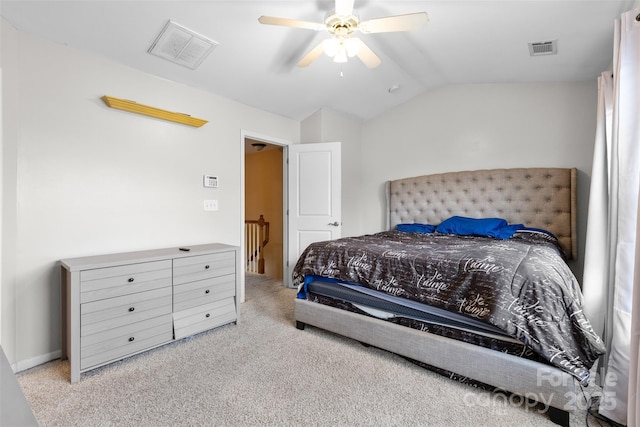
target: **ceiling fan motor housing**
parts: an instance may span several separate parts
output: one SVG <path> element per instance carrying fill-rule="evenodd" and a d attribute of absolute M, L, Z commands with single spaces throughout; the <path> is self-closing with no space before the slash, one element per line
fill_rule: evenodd
<path fill-rule="evenodd" d="M 328 32 L 338 37 L 349 37 L 354 31 L 358 29 L 359 25 L 359 18 L 354 14 L 346 16 L 333 13 L 325 19 L 325 24 Z"/>

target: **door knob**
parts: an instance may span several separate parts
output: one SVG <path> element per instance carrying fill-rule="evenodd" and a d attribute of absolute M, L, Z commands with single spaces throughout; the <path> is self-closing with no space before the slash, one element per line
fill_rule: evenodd
<path fill-rule="evenodd" d="M 328 223 L 328 225 L 332 226 L 336 226 L 336 227 L 340 225 L 341 224 L 337 221 L 336 221 L 332 223 Z"/>

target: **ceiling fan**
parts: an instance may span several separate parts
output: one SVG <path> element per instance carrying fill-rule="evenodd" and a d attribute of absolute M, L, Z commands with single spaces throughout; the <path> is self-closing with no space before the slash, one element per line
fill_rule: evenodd
<path fill-rule="evenodd" d="M 381 59 L 360 39 L 353 36 L 356 31 L 366 34 L 375 33 L 406 31 L 417 29 L 427 23 L 429 19 L 426 12 L 422 12 L 403 15 L 384 17 L 361 22 L 353 10 L 354 0 L 335 0 L 335 10 L 329 13 L 323 23 L 318 23 L 278 17 L 262 16 L 258 19 L 261 24 L 284 26 L 318 31 L 326 30 L 333 36 L 323 41 L 312 49 L 296 64 L 300 67 L 306 67 L 319 57 L 323 52 L 332 57 L 334 62 L 341 63 L 346 62 L 348 57 L 356 56 L 370 68 L 375 68 L 381 64 Z"/>

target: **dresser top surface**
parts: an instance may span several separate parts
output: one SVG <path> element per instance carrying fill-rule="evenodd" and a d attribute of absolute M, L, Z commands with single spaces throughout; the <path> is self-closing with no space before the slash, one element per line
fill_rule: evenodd
<path fill-rule="evenodd" d="M 212 243 L 210 244 L 205 244 L 157 249 L 89 256 L 73 258 L 67 258 L 59 261 L 62 266 L 70 271 L 75 271 L 96 268 L 100 268 L 128 263 L 134 263 L 154 261 L 164 259 L 182 258 L 197 255 L 210 254 L 222 252 L 227 252 L 231 250 L 240 250 L 237 246 L 218 243 Z M 189 251 L 180 250 L 187 247 Z"/>

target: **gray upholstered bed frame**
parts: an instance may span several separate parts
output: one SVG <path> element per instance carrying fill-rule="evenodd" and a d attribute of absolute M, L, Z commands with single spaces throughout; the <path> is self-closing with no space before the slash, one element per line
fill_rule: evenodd
<path fill-rule="evenodd" d="M 521 168 L 469 171 L 437 174 L 396 180 L 387 182 L 387 225 L 389 230 L 401 223 L 427 223 L 436 225 L 451 216 L 456 215 L 478 218 L 498 217 L 506 219 L 510 223 L 522 223 L 528 226 L 546 229 L 558 237 L 569 258 L 575 258 L 577 251 L 576 226 L 576 168 Z"/>
<path fill-rule="evenodd" d="M 438 174 L 394 180 L 387 183 L 387 224 L 389 229 L 400 223 L 423 223 L 436 224 L 453 215 L 472 217 L 501 217 L 512 223 L 523 223 L 528 226 L 547 229 L 558 237 L 569 258 L 576 258 L 576 168 L 525 168 L 470 171 Z M 569 425 L 569 412 L 573 412 L 580 386 L 572 376 L 554 367 L 470 344 L 401 326 L 388 322 L 300 299 L 295 299 L 295 318 L 301 330 L 306 324 L 321 328 L 466 377 L 527 398 L 549 405 L 549 414 L 554 423 Z"/>

